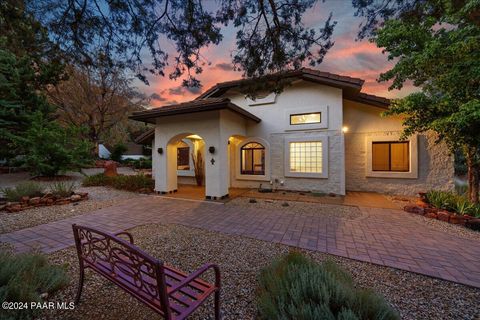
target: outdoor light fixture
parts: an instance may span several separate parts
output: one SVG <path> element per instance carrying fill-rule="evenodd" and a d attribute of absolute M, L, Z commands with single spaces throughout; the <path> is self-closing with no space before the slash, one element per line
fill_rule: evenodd
<path fill-rule="evenodd" d="M 158 148 L 157 150 L 159 154 L 163 154 L 163 148 Z"/>
<path fill-rule="evenodd" d="M 215 152 L 215 147 L 214 146 L 210 146 L 209 149 L 208 149 L 211 154 L 214 154 Z"/>
<path fill-rule="evenodd" d="M 348 132 L 348 128 L 349 129 L 347 126 L 343 126 L 342 129 L 342 130 L 344 133 Z"/>

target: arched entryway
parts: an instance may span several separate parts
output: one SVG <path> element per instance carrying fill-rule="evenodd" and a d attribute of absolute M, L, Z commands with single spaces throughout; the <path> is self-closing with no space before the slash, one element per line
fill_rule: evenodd
<path fill-rule="evenodd" d="M 205 186 L 207 178 L 205 172 L 205 141 L 200 135 L 193 133 L 182 133 L 174 136 L 169 139 L 166 150 L 167 168 L 167 188 L 172 192 L 183 191 L 187 194 L 192 192 L 201 193 L 201 198 L 205 197 Z"/>

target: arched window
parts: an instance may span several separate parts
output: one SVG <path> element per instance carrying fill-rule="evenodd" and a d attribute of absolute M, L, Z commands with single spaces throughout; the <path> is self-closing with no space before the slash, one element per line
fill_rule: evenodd
<path fill-rule="evenodd" d="M 250 175 L 265 175 L 265 148 L 262 144 L 255 142 L 250 142 L 241 147 L 241 153 L 241 167 L 240 165 L 241 174 Z"/>

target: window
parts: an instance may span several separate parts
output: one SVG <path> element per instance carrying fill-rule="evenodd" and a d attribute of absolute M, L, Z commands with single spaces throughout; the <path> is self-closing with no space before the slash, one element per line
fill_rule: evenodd
<path fill-rule="evenodd" d="M 240 168 L 241 174 L 248 175 L 265 175 L 265 148 L 262 144 L 255 142 L 251 142 L 244 145 L 241 149 L 241 163 Z"/>
<path fill-rule="evenodd" d="M 397 141 L 392 142 L 372 142 L 372 171 L 384 171 L 403 172 L 407 172 L 410 170 L 409 155 L 409 142 Z"/>
<path fill-rule="evenodd" d="M 177 170 L 190 170 L 189 159 L 189 149 L 191 149 L 187 146 L 185 147 L 178 147 L 177 150 Z"/>
<path fill-rule="evenodd" d="M 297 173 L 322 173 L 323 166 L 322 163 L 323 158 L 322 149 L 322 141 L 308 141 L 304 142 L 289 142 L 289 155 L 290 159 L 289 164 L 289 168 L 290 172 Z"/>
<path fill-rule="evenodd" d="M 293 114 L 290 115 L 290 125 L 299 125 L 308 124 L 321 123 L 321 112 L 317 112 L 313 113 Z"/>

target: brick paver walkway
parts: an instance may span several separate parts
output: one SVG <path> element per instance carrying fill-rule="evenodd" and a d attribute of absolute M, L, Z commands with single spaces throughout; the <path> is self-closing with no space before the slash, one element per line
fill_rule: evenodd
<path fill-rule="evenodd" d="M 173 223 L 280 243 L 323 252 L 397 268 L 474 286 L 480 288 L 480 241 L 471 241 L 428 228 L 406 213 L 394 209 L 360 208 L 363 214 L 359 218 L 349 219 L 322 216 L 311 213 L 293 213 L 281 211 L 247 208 L 229 205 L 168 199 L 157 197 L 144 197 L 128 203 L 103 209 L 91 214 L 78 216 L 6 234 L 0 235 L 0 241 L 13 243 L 18 251 L 25 251 L 35 247 L 45 252 L 52 252 L 73 245 L 71 224 L 76 223 L 100 228 L 112 232 L 116 232 L 139 225 L 154 223 Z"/>

